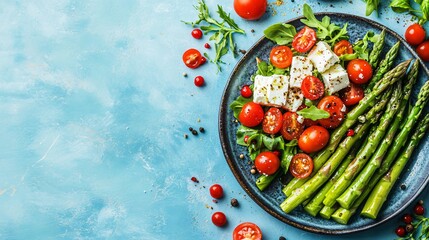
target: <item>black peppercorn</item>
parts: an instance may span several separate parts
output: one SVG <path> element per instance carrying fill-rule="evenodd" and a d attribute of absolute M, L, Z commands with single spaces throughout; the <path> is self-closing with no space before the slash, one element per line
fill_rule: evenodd
<path fill-rule="evenodd" d="M 400 185 L 401 190 L 405 190 L 406 189 L 406 185 L 405 184 L 401 184 L 401 187 Z"/>
<path fill-rule="evenodd" d="M 197 131 L 193 129 L 192 132 L 193 135 L 198 135 L 198 132 Z"/>
<path fill-rule="evenodd" d="M 405 228 L 406 232 L 410 233 L 411 232 L 415 229 L 414 228 L 412 224 L 407 224 Z"/>
<path fill-rule="evenodd" d="M 200 127 L 199 130 L 202 134 L 203 133 L 205 132 L 205 129 L 202 127 Z"/>
<path fill-rule="evenodd" d="M 195 130 L 191 127 L 189 127 L 189 131 L 193 132 L 191 131 Z"/>
<path fill-rule="evenodd" d="M 281 237 L 280 235 L 279 240 L 286 240 L 286 238 L 282 236 Z"/>
<path fill-rule="evenodd" d="M 240 206 L 239 205 L 238 200 L 234 198 L 232 198 L 231 201 L 231 206 L 236 207 Z"/>

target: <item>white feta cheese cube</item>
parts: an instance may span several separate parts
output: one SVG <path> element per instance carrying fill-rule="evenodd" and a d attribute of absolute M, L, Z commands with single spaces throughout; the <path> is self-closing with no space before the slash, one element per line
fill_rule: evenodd
<path fill-rule="evenodd" d="M 321 73 L 324 83 L 325 87 L 328 91 L 329 94 L 332 94 L 341 90 L 349 86 L 349 80 L 347 72 L 340 64 L 336 64 L 322 74 Z"/>
<path fill-rule="evenodd" d="M 271 105 L 279 107 L 285 106 L 286 102 L 289 85 L 289 76 L 281 75 L 272 75 L 268 87 L 268 101 Z"/>
<path fill-rule="evenodd" d="M 301 86 L 302 82 L 305 77 L 313 75 L 312 73 L 313 69 L 313 65 L 310 60 L 309 58 L 301 56 L 293 56 L 290 71 L 290 87 L 297 87 L 301 88 Z"/>
<path fill-rule="evenodd" d="M 268 104 L 268 87 L 267 89 L 269 79 L 270 77 L 260 75 L 256 75 L 254 79 L 253 98 L 253 102 L 258 103 L 264 105 Z"/>
<path fill-rule="evenodd" d="M 303 104 L 304 98 L 300 88 L 292 87 L 291 87 L 288 92 L 288 95 L 286 103 L 285 108 L 290 111 L 295 112 L 297 111 L 299 107 Z"/>
<path fill-rule="evenodd" d="M 330 47 L 326 42 L 320 41 L 316 43 L 316 44 L 309 53 L 308 57 L 313 64 L 320 73 L 324 72 L 334 65 L 340 61 L 338 56 L 332 51 Z"/>

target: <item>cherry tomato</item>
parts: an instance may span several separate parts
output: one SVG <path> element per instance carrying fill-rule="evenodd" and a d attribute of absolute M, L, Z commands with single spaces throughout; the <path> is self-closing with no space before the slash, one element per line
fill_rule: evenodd
<path fill-rule="evenodd" d="M 285 112 L 283 116 L 283 123 L 280 131 L 284 139 L 289 140 L 298 139 L 301 134 L 304 130 L 304 125 L 298 121 L 298 114 L 294 112 Z"/>
<path fill-rule="evenodd" d="M 264 14 L 266 10 L 267 6 L 267 0 L 234 0 L 234 9 L 237 14 L 241 17 L 247 20 L 256 20 L 262 17 Z"/>
<path fill-rule="evenodd" d="M 312 126 L 308 128 L 304 130 L 304 131 L 300 136 L 299 140 L 298 141 L 298 145 L 301 150 L 307 153 L 313 153 L 318 151 L 324 148 L 329 141 L 330 135 L 328 131 L 324 127 L 318 126 Z"/>
<path fill-rule="evenodd" d="M 265 133 L 271 134 L 275 134 L 279 132 L 282 126 L 283 120 L 283 115 L 279 108 L 272 107 L 265 113 L 264 118 L 262 124 L 262 128 Z"/>
<path fill-rule="evenodd" d="M 349 41 L 345 40 L 341 40 L 335 44 L 334 47 L 334 53 L 338 56 L 340 56 L 346 54 L 352 54 L 353 52 L 353 47 L 351 43 Z"/>
<path fill-rule="evenodd" d="M 345 106 L 344 104 L 339 97 L 332 95 L 331 96 L 327 96 L 321 99 L 318 104 L 317 108 L 327 111 L 330 115 L 330 117 L 325 119 L 319 119 L 318 121 L 320 125 L 326 128 L 335 128 L 341 124 L 344 119 L 345 111 Z"/>
<path fill-rule="evenodd" d="M 289 47 L 285 46 L 277 46 L 273 47 L 270 53 L 270 61 L 275 67 L 280 68 L 286 68 L 290 66 L 292 62 L 292 59 L 293 55 L 292 51 Z"/>
<path fill-rule="evenodd" d="M 350 81 L 351 81 L 356 84 L 363 84 L 368 82 L 371 78 L 373 74 L 372 68 L 370 64 L 365 60 L 361 59 L 353 59 L 348 63 L 347 67 L 347 71 Z"/>
<path fill-rule="evenodd" d="M 244 85 L 241 89 L 241 96 L 245 97 L 246 98 L 250 98 L 252 95 L 253 94 L 251 89 L 248 85 Z"/>
<path fill-rule="evenodd" d="M 200 87 L 204 85 L 205 83 L 205 81 L 203 77 L 202 76 L 198 76 L 194 78 L 194 85 L 198 87 Z"/>
<path fill-rule="evenodd" d="M 363 88 L 359 86 L 352 83 L 350 83 L 350 86 L 343 90 L 340 95 L 342 100 L 346 106 L 352 106 L 356 104 L 361 100 L 364 98 L 364 92 Z"/>
<path fill-rule="evenodd" d="M 214 184 L 210 187 L 209 192 L 210 190 L 210 195 L 214 198 L 219 199 L 223 197 L 223 189 L 221 185 L 217 184 Z"/>
<path fill-rule="evenodd" d="M 323 96 L 324 94 L 324 86 L 321 80 L 314 76 L 308 76 L 303 79 L 301 86 L 301 89 L 304 96 L 306 98 L 310 100 L 316 100 Z"/>
<path fill-rule="evenodd" d="M 197 29 L 193 29 L 191 33 L 194 38 L 197 39 L 201 39 L 203 35 L 202 31 L 200 29 L 196 28 Z"/>
<path fill-rule="evenodd" d="M 244 126 L 249 127 L 254 127 L 258 125 L 263 121 L 264 117 L 264 112 L 262 108 L 259 104 L 253 102 L 249 102 L 245 104 L 244 105 L 239 115 L 239 120 Z"/>
<path fill-rule="evenodd" d="M 405 214 L 403 217 L 403 222 L 407 224 L 411 224 L 412 220 L 413 222 L 413 216 L 412 218 L 411 214 Z"/>
<path fill-rule="evenodd" d="M 244 222 L 238 225 L 237 225 L 233 231 L 233 240 L 262 240 L 262 232 L 259 227 L 255 224 L 250 222 Z"/>
<path fill-rule="evenodd" d="M 397 236 L 401 237 L 405 237 L 406 235 L 406 231 L 404 226 L 399 226 L 395 231 L 395 232 L 397 235 Z"/>
<path fill-rule="evenodd" d="M 272 152 L 268 151 L 264 151 L 257 155 L 254 162 L 255 166 L 259 173 L 266 175 L 271 175 L 273 174 L 279 169 L 280 165 L 280 160 L 278 156 Z"/>
<path fill-rule="evenodd" d="M 211 47 L 209 43 L 205 43 L 204 46 L 206 49 L 210 49 Z"/>
<path fill-rule="evenodd" d="M 306 178 L 311 175 L 313 168 L 313 162 L 312 158 L 308 155 L 304 153 L 299 153 L 295 155 L 294 155 L 290 163 L 289 170 L 292 175 L 296 178 Z"/>
<path fill-rule="evenodd" d="M 429 61 L 429 41 L 425 41 L 419 45 L 418 46 L 416 49 L 416 51 L 419 57 L 424 61 Z"/>
<path fill-rule="evenodd" d="M 422 206 L 424 205 L 418 204 L 413 208 L 415 209 L 413 209 L 415 214 L 418 215 L 423 215 L 425 211 L 424 207 Z"/>
<path fill-rule="evenodd" d="M 313 47 L 316 42 L 316 33 L 313 29 L 306 26 L 298 32 L 294 37 L 292 43 L 292 47 L 297 51 L 301 53 L 304 53 L 308 51 Z"/>
<path fill-rule="evenodd" d="M 200 66 L 202 57 L 201 53 L 196 49 L 191 48 L 184 52 L 182 59 L 186 66 L 194 69 Z"/>
<path fill-rule="evenodd" d="M 420 44 L 424 41 L 426 36 L 426 32 L 424 28 L 419 24 L 418 23 L 414 23 L 407 28 L 405 32 L 405 38 L 407 42 L 411 45 L 416 46 Z"/>
<path fill-rule="evenodd" d="M 227 219 L 224 213 L 220 212 L 214 212 L 212 216 L 212 220 L 213 224 L 219 227 L 221 227 L 225 225 L 227 221 Z"/>

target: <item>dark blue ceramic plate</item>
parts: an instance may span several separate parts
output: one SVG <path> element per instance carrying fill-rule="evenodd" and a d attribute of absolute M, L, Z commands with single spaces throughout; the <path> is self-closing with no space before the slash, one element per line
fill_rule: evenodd
<path fill-rule="evenodd" d="M 256 72 L 255 58 L 258 57 L 264 60 L 268 60 L 269 52 L 274 43 L 263 37 L 246 53 L 233 70 L 223 94 L 220 106 L 219 127 L 221 144 L 228 164 L 239 183 L 255 202 L 270 214 L 282 221 L 296 227 L 312 232 L 330 234 L 341 234 L 361 231 L 378 225 L 394 217 L 411 204 L 428 183 L 429 162 L 426 158 L 429 154 L 429 141 L 427 136 L 422 142 L 415 152 L 406 169 L 389 196 L 382 209 L 377 220 L 373 220 L 361 217 L 357 214 L 350 220 L 348 225 L 342 225 L 330 220 L 326 220 L 319 217 L 312 217 L 301 208 L 297 208 L 289 214 L 283 213 L 279 206 L 285 197 L 281 190 L 282 186 L 281 181 L 275 181 L 265 192 L 260 192 L 255 185 L 256 176 L 250 173 L 251 165 L 247 164 L 249 159 L 240 159 L 239 154 L 248 152 L 245 148 L 236 144 L 236 131 L 239 125 L 235 120 L 229 106 L 239 94 L 240 87 L 245 84 L 250 84 L 250 76 Z M 349 34 L 353 43 L 357 38 L 362 38 L 367 31 L 373 31 L 379 33 L 382 29 L 386 29 L 386 42 L 385 51 L 398 41 L 402 43 L 399 52 L 397 63 L 407 59 L 418 59 L 416 54 L 398 34 L 375 22 L 358 16 L 334 13 L 320 13 L 315 15 L 319 18 L 328 15 L 334 23 L 342 25 L 347 22 Z M 428 69 L 421 63 L 419 79 L 413 91 L 412 101 L 414 102 L 421 86 L 429 75 Z M 303 26 L 298 17 L 288 22 L 298 28 Z M 403 183 L 407 185 L 406 190 L 402 190 L 398 187 Z"/>

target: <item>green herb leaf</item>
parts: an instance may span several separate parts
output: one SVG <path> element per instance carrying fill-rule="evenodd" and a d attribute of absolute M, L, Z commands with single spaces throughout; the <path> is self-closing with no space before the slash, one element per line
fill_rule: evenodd
<path fill-rule="evenodd" d="M 245 104 L 253 100 L 251 99 L 253 98 L 245 98 L 240 95 L 241 96 L 238 96 L 236 100 L 235 100 L 230 104 L 230 108 L 232 109 L 234 117 L 237 119 L 238 119 L 238 116 L 241 110 L 244 105 Z"/>
<path fill-rule="evenodd" d="M 320 109 L 319 109 L 314 105 L 308 108 L 305 108 L 297 112 L 300 116 L 304 117 L 304 118 L 313 120 L 313 121 L 321 119 L 325 119 L 330 117 L 330 115 L 327 111 Z"/>
<path fill-rule="evenodd" d="M 289 24 L 283 23 L 278 23 L 270 26 L 266 29 L 265 28 L 264 33 L 265 37 L 273 41 L 279 45 L 285 45 L 291 43 L 293 39 L 296 34 L 296 30 L 294 26 Z"/>
<path fill-rule="evenodd" d="M 270 64 L 266 62 L 259 59 L 257 59 L 257 66 L 258 68 L 255 74 L 256 75 L 268 76 L 277 75 L 285 75 L 286 71 L 287 73 L 289 69 L 283 69 L 277 68 Z"/>
<path fill-rule="evenodd" d="M 286 172 L 287 174 L 289 167 L 290 163 L 294 155 L 297 153 L 298 149 L 297 148 L 298 142 L 297 140 L 293 140 L 286 144 L 281 156 L 281 166 L 283 169 L 285 174 Z"/>
<path fill-rule="evenodd" d="M 367 4 L 366 2 L 366 16 L 372 15 L 370 14 L 375 11 L 377 12 L 380 1 L 381 0 L 366 0 Z"/>
<path fill-rule="evenodd" d="M 410 0 L 392 0 L 390 4 L 390 6 L 394 12 L 401 13 L 409 11 L 412 9 L 410 4 L 409 1 Z"/>

